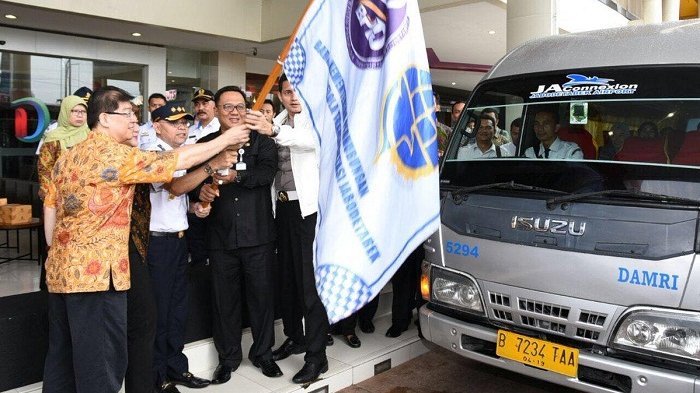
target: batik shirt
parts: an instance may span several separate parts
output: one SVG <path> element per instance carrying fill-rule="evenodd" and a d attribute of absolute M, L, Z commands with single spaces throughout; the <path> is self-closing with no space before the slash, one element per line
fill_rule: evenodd
<path fill-rule="evenodd" d="M 46 263 L 48 290 L 52 293 L 72 293 L 106 291 L 110 289 L 110 279 L 115 290 L 126 290 L 130 288 L 130 275 L 128 257 L 128 246 L 130 219 L 135 183 L 169 182 L 176 168 L 177 154 L 173 152 L 143 152 L 138 149 L 120 144 L 104 133 L 92 131 L 87 139 L 61 155 L 54 167 L 44 204 L 56 209 L 56 221 L 52 245 Z"/>
<path fill-rule="evenodd" d="M 438 149 L 439 155 L 442 156 L 446 150 L 448 142 L 453 130 L 448 126 L 440 122 L 437 122 L 437 129 Z"/>
<path fill-rule="evenodd" d="M 40 188 L 40 197 L 45 197 L 47 185 L 50 181 L 52 169 L 55 163 L 62 153 L 59 141 L 55 141 L 49 142 L 43 144 L 39 151 L 39 155 L 37 163 L 38 177 Z"/>

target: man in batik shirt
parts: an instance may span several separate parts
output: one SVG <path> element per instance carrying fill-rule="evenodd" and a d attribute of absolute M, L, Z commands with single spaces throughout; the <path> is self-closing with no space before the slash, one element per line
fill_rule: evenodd
<path fill-rule="evenodd" d="M 202 162 L 230 145 L 238 145 L 248 140 L 248 130 L 243 125 L 210 142 L 163 153 L 143 152 L 130 145 L 138 132 L 137 119 L 132 111 L 129 94 L 118 88 L 108 86 L 94 93 L 88 104 L 88 126 L 92 129 L 87 139 L 62 155 L 55 164 L 44 204 L 45 230 L 50 251 L 46 262 L 49 312 L 49 348 L 45 363 L 43 392 L 118 392 L 124 379 L 127 362 L 126 327 L 126 292 L 130 287 L 128 244 L 131 207 L 136 183 L 169 182 L 175 170 L 188 168 Z"/>

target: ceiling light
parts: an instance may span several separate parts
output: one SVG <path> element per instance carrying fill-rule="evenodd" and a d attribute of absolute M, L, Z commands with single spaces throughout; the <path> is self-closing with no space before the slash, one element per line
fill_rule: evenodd
<path fill-rule="evenodd" d="M 488 34 L 491 35 L 495 35 L 496 33 L 496 31 L 492 30 L 488 31 Z"/>
<path fill-rule="evenodd" d="M 668 114 L 667 117 L 668 118 L 670 118 L 674 116 L 675 114 L 675 112 L 672 112 Z"/>
<path fill-rule="evenodd" d="M 451 86 L 452 84 L 453 86 L 456 85 L 456 82 L 451 82 Z"/>
<path fill-rule="evenodd" d="M 166 73 L 171 74 L 172 74 L 172 71 L 169 71 Z"/>
<path fill-rule="evenodd" d="M 170 81 L 173 83 L 176 81 L 173 79 Z"/>
<path fill-rule="evenodd" d="M 135 32 L 134 31 L 131 35 L 135 37 L 140 37 L 141 35 L 141 33 Z"/>
<path fill-rule="evenodd" d="M 10 14 L 5 14 L 5 16 L 4 14 L 5 18 L 10 19 L 16 19 L 18 18 L 14 15 Z"/>

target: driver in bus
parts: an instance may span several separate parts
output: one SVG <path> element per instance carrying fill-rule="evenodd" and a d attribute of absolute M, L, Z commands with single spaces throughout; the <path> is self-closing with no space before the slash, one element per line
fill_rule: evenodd
<path fill-rule="evenodd" d="M 529 158 L 552 159 L 584 159 L 582 149 L 575 143 L 561 140 L 558 136 L 559 122 L 558 114 L 551 110 L 541 110 L 535 114 L 533 128 L 539 143 L 525 151 L 525 157 Z"/>

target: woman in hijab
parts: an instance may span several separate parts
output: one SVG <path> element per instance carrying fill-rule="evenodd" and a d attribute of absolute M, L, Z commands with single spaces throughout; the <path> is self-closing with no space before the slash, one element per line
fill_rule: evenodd
<path fill-rule="evenodd" d="M 46 192 L 46 188 L 51 177 L 51 172 L 55 163 L 63 152 L 86 139 L 89 131 L 87 124 L 87 106 L 84 100 L 78 96 L 72 95 L 65 97 L 62 101 L 58 121 L 58 127 L 46 135 L 42 146 L 39 153 L 38 166 L 38 174 L 40 186 L 39 193 L 39 197 L 43 200 Z"/>

